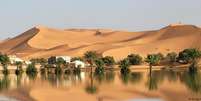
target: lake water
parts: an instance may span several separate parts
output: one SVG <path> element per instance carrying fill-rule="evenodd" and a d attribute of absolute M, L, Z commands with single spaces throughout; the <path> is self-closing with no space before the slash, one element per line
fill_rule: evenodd
<path fill-rule="evenodd" d="M 20 76 L 16 76 L 13 74 L 6 76 L 1 75 L 0 86 L 0 99 L 2 98 L 1 96 L 9 98 L 14 98 L 20 101 L 35 101 L 33 100 L 40 101 L 201 101 L 201 73 L 191 73 L 184 70 L 153 70 L 150 75 L 149 70 L 140 70 L 136 71 L 133 71 L 129 74 L 125 75 L 121 75 L 118 71 L 108 71 L 104 74 L 99 75 L 82 72 L 80 75 L 75 74 L 71 74 L 55 75 L 54 74 L 42 75 L 39 73 L 36 75 L 28 76 L 24 74 Z"/>

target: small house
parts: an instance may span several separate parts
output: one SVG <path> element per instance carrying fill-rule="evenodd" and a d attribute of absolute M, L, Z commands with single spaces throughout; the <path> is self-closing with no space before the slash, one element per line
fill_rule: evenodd
<path fill-rule="evenodd" d="M 73 63 L 76 68 L 79 66 L 81 67 L 79 68 L 84 68 L 85 67 L 85 63 L 84 62 L 79 60 L 76 60 L 72 62 L 72 65 Z"/>
<path fill-rule="evenodd" d="M 17 62 L 23 62 L 23 60 L 14 55 L 10 55 L 8 56 L 10 60 L 11 65 L 12 64 L 15 64 Z"/>

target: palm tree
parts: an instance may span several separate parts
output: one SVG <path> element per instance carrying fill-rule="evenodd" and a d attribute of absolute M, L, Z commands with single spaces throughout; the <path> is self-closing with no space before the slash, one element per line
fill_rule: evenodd
<path fill-rule="evenodd" d="M 97 58 L 98 56 L 96 52 L 97 51 L 87 51 L 84 55 L 84 59 L 90 64 L 91 68 L 91 74 L 93 71 L 93 66 L 94 62 Z"/>
<path fill-rule="evenodd" d="M 96 67 L 95 72 L 97 74 L 103 74 L 104 72 L 104 67 L 103 69 L 104 63 L 102 59 L 96 59 L 95 62 Z"/>
<path fill-rule="evenodd" d="M 61 74 L 62 72 L 62 65 L 63 67 L 66 63 L 66 61 L 62 58 L 57 58 L 56 62 L 56 66 L 55 73 L 57 74 Z"/>
<path fill-rule="evenodd" d="M 150 71 L 152 71 L 152 66 L 159 63 L 161 58 L 160 57 L 159 55 L 155 54 L 150 54 L 146 56 L 148 57 L 144 60 L 148 63 L 149 63 L 150 69 Z M 150 72 L 150 73 L 151 73 L 152 72 Z"/>
<path fill-rule="evenodd" d="M 0 59 L 1 65 L 2 65 L 4 70 L 3 71 L 3 72 L 6 76 L 9 72 L 7 68 L 7 64 L 8 65 L 10 61 L 9 57 L 5 54 L 6 55 L 0 54 Z"/>
<path fill-rule="evenodd" d="M 119 66 L 121 70 L 122 75 L 123 74 L 131 72 L 130 71 L 129 66 L 130 68 L 130 64 L 128 59 L 123 59 L 125 60 L 120 61 Z"/>

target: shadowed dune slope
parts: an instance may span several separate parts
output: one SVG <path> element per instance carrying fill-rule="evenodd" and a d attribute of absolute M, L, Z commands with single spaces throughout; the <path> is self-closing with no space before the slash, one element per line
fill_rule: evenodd
<path fill-rule="evenodd" d="M 170 25 L 159 30 L 136 32 L 117 31 L 104 29 L 70 29 L 62 30 L 44 27 L 42 26 L 38 26 L 31 29 L 18 36 L 2 42 L 0 44 L 0 48 L 1 52 L 9 54 L 15 54 L 25 59 L 28 59 L 38 57 L 47 57 L 57 55 L 81 56 L 87 51 L 96 51 L 104 56 L 108 55 L 110 56 L 114 56 L 117 61 L 125 57 L 131 53 L 138 53 L 144 56 L 147 54 L 152 53 L 160 52 L 165 54 L 172 51 L 176 51 L 177 52 L 185 48 L 193 48 L 191 47 L 199 48 L 201 43 L 200 38 L 201 40 L 201 29 L 195 26 L 191 25 Z"/>

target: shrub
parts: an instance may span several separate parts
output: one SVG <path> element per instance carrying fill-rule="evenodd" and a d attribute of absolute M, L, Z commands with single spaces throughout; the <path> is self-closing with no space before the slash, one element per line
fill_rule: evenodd
<path fill-rule="evenodd" d="M 169 53 L 168 53 L 166 57 L 167 61 L 171 63 L 172 63 L 176 62 L 177 58 L 177 53 L 173 52 Z"/>
<path fill-rule="evenodd" d="M 143 59 L 140 55 L 136 54 L 131 54 L 127 56 L 128 59 L 130 64 L 133 65 L 140 65 L 143 61 L 142 62 Z"/>
<path fill-rule="evenodd" d="M 177 58 L 179 62 L 184 63 L 190 63 L 194 61 L 196 59 L 200 58 L 201 56 L 201 52 L 198 50 L 193 48 L 191 49 L 186 49 L 180 52 L 178 58 Z"/>
<path fill-rule="evenodd" d="M 105 56 L 107 57 L 103 57 L 102 59 L 105 64 L 105 65 L 110 66 L 114 65 L 115 63 L 115 61 L 113 57 L 111 56 Z"/>
<path fill-rule="evenodd" d="M 161 53 L 157 53 L 156 55 L 161 59 L 159 60 L 163 60 L 165 58 L 163 54 Z"/>

